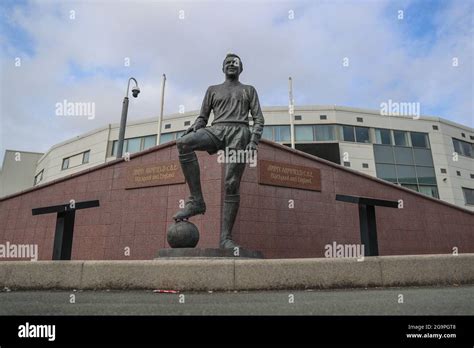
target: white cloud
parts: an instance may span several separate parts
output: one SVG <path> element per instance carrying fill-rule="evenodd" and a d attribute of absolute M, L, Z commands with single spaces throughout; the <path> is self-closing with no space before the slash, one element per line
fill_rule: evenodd
<path fill-rule="evenodd" d="M 187 110 L 198 109 L 206 87 L 222 81 L 221 62 L 226 52 L 234 51 L 242 57 L 244 65 L 243 82 L 255 85 L 263 105 L 287 105 L 287 79 L 290 74 L 294 79 L 295 99 L 298 104 L 334 104 L 376 108 L 383 100 L 419 101 L 423 112 L 441 110 L 445 114 L 435 115 L 473 126 L 472 29 L 469 24 L 473 6 L 469 2 L 453 1 L 434 19 L 437 30 L 434 41 L 429 43 L 406 35 L 394 9 L 393 16 L 387 16 L 388 2 L 236 2 L 184 2 L 179 4 L 168 2 L 41 2 L 31 3 L 8 13 L 9 20 L 31 36 L 35 53 L 31 58 L 22 54 L 22 67 L 14 68 L 15 46 L 7 46 L 2 55 L 1 156 L 6 148 L 45 151 L 53 144 L 95 128 L 119 121 L 122 101 L 128 76 L 136 76 L 142 91 L 138 99 L 131 99 L 129 120 L 154 116 L 159 113 L 161 74 L 168 74 L 165 113 L 177 112 L 182 103 Z M 72 101 L 90 101 L 96 103 L 96 119 L 55 117 L 54 104 L 65 99 Z M 450 63 L 454 56 L 459 58 L 460 66 L 454 69 Z M 349 57 L 350 66 L 345 68 L 341 65 L 344 57 Z M 131 67 L 123 67 L 124 57 L 130 57 Z M 70 64 L 79 68 L 83 73 L 75 76 Z M 295 20 L 288 19 L 288 10 L 294 10 Z M 75 20 L 69 20 L 70 10 L 75 10 Z M 185 19 L 179 19 L 179 10 L 184 10 Z M 11 42 L 8 37 L 1 41 Z"/>

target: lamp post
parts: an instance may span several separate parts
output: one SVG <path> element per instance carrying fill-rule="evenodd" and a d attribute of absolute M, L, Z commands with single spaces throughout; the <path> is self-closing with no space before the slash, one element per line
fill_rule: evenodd
<path fill-rule="evenodd" d="M 136 86 L 132 88 L 132 94 L 134 98 L 137 98 L 140 91 L 136 78 L 131 77 L 128 81 L 126 94 L 123 101 L 122 111 L 118 142 L 117 153 L 117 158 L 121 158 L 123 153 L 123 148 L 124 140 L 126 125 L 128 110 L 129 100 L 128 95 L 129 93 L 130 81 L 133 80 Z"/>

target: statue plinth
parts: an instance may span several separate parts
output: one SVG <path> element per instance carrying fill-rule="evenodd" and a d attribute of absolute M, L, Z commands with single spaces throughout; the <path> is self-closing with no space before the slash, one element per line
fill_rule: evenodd
<path fill-rule="evenodd" d="M 253 251 L 241 247 L 232 249 L 212 248 L 172 248 L 160 249 L 156 259 L 171 258 L 226 258 L 243 259 L 247 259 L 251 258 L 260 259 L 264 258 L 262 252 L 258 251 Z"/>

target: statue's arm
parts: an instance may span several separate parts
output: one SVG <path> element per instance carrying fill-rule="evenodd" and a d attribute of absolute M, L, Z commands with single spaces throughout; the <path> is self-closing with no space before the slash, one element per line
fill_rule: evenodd
<path fill-rule="evenodd" d="M 211 87 L 209 87 L 206 92 L 205 96 L 203 100 L 199 116 L 197 118 L 192 126 L 188 128 L 185 134 L 187 134 L 193 131 L 197 131 L 198 129 L 206 127 L 212 108 L 212 98 Z"/>
<path fill-rule="evenodd" d="M 259 100 L 257 92 L 254 87 L 251 88 L 250 111 L 254 121 L 253 125 L 251 137 L 251 142 L 255 143 L 257 146 L 262 136 L 264 124 L 264 119 Z"/>

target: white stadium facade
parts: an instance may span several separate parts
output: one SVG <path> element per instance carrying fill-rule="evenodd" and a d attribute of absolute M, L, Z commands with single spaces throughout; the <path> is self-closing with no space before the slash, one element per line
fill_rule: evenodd
<path fill-rule="evenodd" d="M 294 109 L 295 148 L 350 168 L 391 182 L 474 211 L 474 129 L 437 117 L 418 117 L 381 114 L 381 111 L 338 106 L 299 106 Z M 110 124 L 52 146 L 46 153 L 6 150 L 0 177 L 0 198 L 95 166 L 115 159 L 120 124 Z M 124 153 L 134 153 L 156 145 L 159 119 L 157 117 L 128 123 L 125 135 Z M 291 136 L 290 118 L 287 107 L 265 107 L 263 111 L 265 119 L 264 138 L 290 146 Z M 160 144 L 176 139 L 192 124 L 198 115 L 199 110 L 185 113 L 170 115 L 164 118 L 161 127 Z"/>

